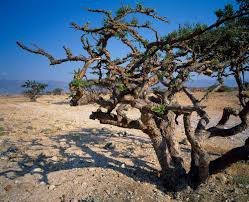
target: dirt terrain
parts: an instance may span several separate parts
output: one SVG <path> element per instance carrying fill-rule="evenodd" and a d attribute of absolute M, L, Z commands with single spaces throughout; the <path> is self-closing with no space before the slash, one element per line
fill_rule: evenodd
<path fill-rule="evenodd" d="M 222 173 L 210 177 L 207 184 L 203 185 L 194 191 L 188 188 L 183 193 L 171 193 L 164 189 L 159 179 L 159 166 L 149 139 L 147 135 L 138 130 L 124 129 L 114 126 L 101 124 L 96 120 L 90 120 L 89 116 L 91 112 L 97 109 L 98 105 L 90 105 L 70 107 L 66 96 L 44 96 L 38 99 L 38 102 L 29 102 L 27 98 L 20 96 L 1 96 L 0 101 L 0 201 L 94 201 L 214 201 L 249 201 L 249 164 L 245 162 L 237 163 Z M 209 116 L 213 118 L 210 125 L 215 124 L 220 117 L 224 106 L 233 106 L 238 107 L 236 98 L 233 93 L 216 93 L 205 103 L 208 107 Z M 225 138 L 212 138 L 206 144 L 206 148 L 214 158 L 234 147 L 241 145 L 249 133 L 248 130 L 233 137 Z M 177 129 L 177 135 L 182 149 L 188 159 L 190 154 L 189 146 L 185 140 L 181 121 Z M 136 110 L 129 110 L 128 115 L 135 119 L 140 116 Z M 178 96 L 178 101 L 188 105 L 188 100 L 182 94 Z M 230 127 L 239 120 L 233 118 L 226 127 Z M 197 124 L 195 118 L 192 124 Z"/>

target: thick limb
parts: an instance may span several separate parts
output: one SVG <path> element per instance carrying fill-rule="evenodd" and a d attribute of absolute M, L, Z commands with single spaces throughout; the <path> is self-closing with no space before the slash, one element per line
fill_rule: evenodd
<path fill-rule="evenodd" d="M 200 142 L 194 134 L 194 133 L 191 129 L 191 124 L 190 119 L 191 115 L 189 114 L 184 114 L 183 121 L 184 119 L 184 127 L 187 138 L 191 145 L 191 167 L 189 172 L 190 182 L 193 187 L 197 187 L 200 183 L 205 182 L 209 175 L 209 160 L 207 152 L 202 148 Z"/>
<path fill-rule="evenodd" d="M 225 137 L 232 136 L 237 134 L 247 129 L 249 125 L 249 116 L 248 118 L 249 110 L 249 102 L 247 102 L 243 108 L 238 114 L 239 118 L 240 116 L 241 122 L 235 126 L 228 129 L 225 129 L 217 127 L 212 127 L 206 130 L 210 133 L 209 136 L 210 137 L 218 136 Z M 229 116 L 223 113 L 224 118 L 222 118 L 220 122 L 225 123 L 223 122 L 227 122 L 230 115 L 228 112 L 225 112 L 229 114 Z M 238 113 L 234 113 L 236 112 L 232 110 L 231 114 L 233 113 L 237 114 Z"/>

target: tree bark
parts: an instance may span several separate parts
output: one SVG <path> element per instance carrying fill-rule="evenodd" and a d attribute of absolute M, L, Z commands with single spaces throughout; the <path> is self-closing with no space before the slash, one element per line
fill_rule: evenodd
<path fill-rule="evenodd" d="M 204 182 L 205 182 L 209 175 L 209 160 L 207 152 L 202 148 L 200 142 L 191 130 L 190 114 L 185 114 L 183 117 L 185 133 L 189 142 L 190 142 L 191 146 L 191 167 L 189 172 L 189 176 L 190 184 L 193 188 L 197 188 L 198 185 Z"/>
<path fill-rule="evenodd" d="M 173 122 L 173 117 L 168 117 L 167 121 L 161 121 L 156 120 L 153 114 L 147 108 L 143 108 L 141 112 L 141 119 L 143 123 L 146 127 L 145 133 L 149 135 L 158 160 L 161 167 L 161 177 L 166 187 L 170 190 L 177 191 L 184 188 L 186 184 L 186 174 L 185 170 L 183 166 L 183 161 L 180 155 L 180 150 L 177 142 L 175 139 L 174 129 Z"/>
<path fill-rule="evenodd" d="M 79 104 L 79 102 L 83 95 L 83 92 L 81 90 L 77 89 L 75 95 L 73 95 L 70 101 L 70 106 L 78 106 Z"/>

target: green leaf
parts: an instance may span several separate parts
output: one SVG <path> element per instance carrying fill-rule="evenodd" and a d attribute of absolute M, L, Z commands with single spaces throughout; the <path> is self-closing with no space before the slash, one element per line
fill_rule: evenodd
<path fill-rule="evenodd" d="M 165 105 L 159 105 L 152 108 L 153 113 L 154 111 L 157 115 L 162 116 L 163 116 L 166 110 L 166 109 Z"/>

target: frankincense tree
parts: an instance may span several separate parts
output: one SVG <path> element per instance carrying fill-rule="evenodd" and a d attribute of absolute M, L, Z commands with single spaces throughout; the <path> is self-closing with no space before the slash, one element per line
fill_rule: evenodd
<path fill-rule="evenodd" d="M 244 146 L 232 149 L 215 160 L 211 160 L 209 155 L 202 145 L 206 139 L 216 136 L 226 137 L 238 134 L 248 128 L 249 121 L 248 117 L 249 109 L 248 93 L 246 93 L 246 83 L 244 76 L 248 69 L 248 47 L 249 37 L 248 26 L 249 2 L 245 0 L 237 0 L 239 9 L 235 10 L 230 4 L 216 12 L 217 21 L 210 26 L 202 25 L 183 26 L 176 31 L 162 37 L 158 31 L 152 27 L 150 22 L 157 21 L 168 24 L 167 19 L 158 15 L 154 9 L 146 8 L 140 4 L 133 8 L 129 6 L 123 6 L 114 14 L 109 11 L 97 9 L 89 9 L 88 11 L 94 14 L 100 13 L 104 15 L 104 24 L 99 27 L 91 27 L 88 22 L 82 26 L 75 23 L 71 24 L 73 28 L 82 32 L 81 42 L 87 54 L 86 56 L 75 56 L 69 48 L 64 47 L 66 57 L 58 60 L 41 48 L 30 48 L 19 42 L 20 47 L 27 51 L 47 57 L 52 66 L 66 62 L 79 61 L 83 62 L 83 67 L 78 73 L 77 80 L 82 80 L 89 68 L 99 75 L 93 82 L 97 85 L 101 85 L 113 90 L 109 99 L 100 98 L 97 102 L 100 106 L 96 112 L 92 112 L 90 118 L 99 120 L 102 124 L 109 124 L 127 128 L 132 128 L 141 130 L 149 136 L 161 167 L 161 176 L 168 186 L 177 190 L 188 184 L 193 187 L 205 182 L 209 175 L 223 170 L 232 164 L 240 160 L 248 160 L 249 150 L 249 138 L 246 139 Z M 240 104 L 240 109 L 224 108 L 222 117 L 216 126 L 208 127 L 210 119 L 203 103 L 211 93 L 216 91 L 223 86 L 224 79 L 229 76 L 234 76 L 238 86 L 238 96 Z M 185 84 L 193 74 L 203 74 L 217 79 L 217 85 L 207 90 L 203 97 L 198 99 Z M 191 146 L 191 166 L 188 173 L 184 166 L 184 158 L 176 140 L 175 129 L 180 118 L 183 119 L 185 134 Z M 114 38 L 129 49 L 126 55 L 115 59 L 108 46 Z M 128 107 L 139 109 L 141 115 L 139 120 L 132 120 L 127 117 L 125 112 Z M 187 106 L 177 103 L 175 95 L 180 92 L 186 93 L 192 104 Z M 242 122 L 228 129 L 223 126 L 228 122 L 231 116 L 238 116 Z M 198 116 L 197 126 L 191 126 L 192 115 L 195 111 Z M 140 15 L 146 17 L 151 21 L 143 21 L 139 18 L 134 18 Z M 161 90 L 156 90 L 155 86 L 162 86 Z"/>

